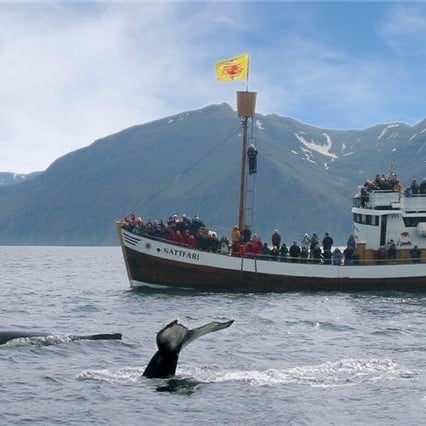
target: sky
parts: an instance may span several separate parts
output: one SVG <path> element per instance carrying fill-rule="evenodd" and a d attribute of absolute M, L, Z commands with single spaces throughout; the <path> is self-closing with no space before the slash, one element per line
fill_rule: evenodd
<path fill-rule="evenodd" d="M 64 1 L 0 1 L 0 171 L 23 173 L 44 170 L 57 158 L 125 128 L 214 104 L 226 102 L 235 108 L 235 91 L 249 89 L 257 92 L 257 113 L 277 114 L 325 129 L 364 129 L 379 123 L 403 122 L 412 126 L 426 117 L 426 2 L 350 2 L 346 1 L 276 2 L 218 2 Z M 215 63 L 241 54 L 250 54 L 249 80 L 227 83 L 216 82 Z"/>

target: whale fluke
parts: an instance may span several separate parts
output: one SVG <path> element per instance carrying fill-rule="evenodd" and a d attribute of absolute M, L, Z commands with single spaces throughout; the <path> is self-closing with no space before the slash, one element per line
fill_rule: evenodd
<path fill-rule="evenodd" d="M 15 339 L 24 338 L 32 338 L 53 336 L 53 333 L 47 333 L 32 331 L 0 331 L 0 345 L 6 344 L 8 342 Z M 83 335 L 73 335 L 67 336 L 69 340 L 73 341 L 76 340 L 121 340 L 123 334 L 117 333 L 113 333 L 111 334 L 105 334 Z"/>
<path fill-rule="evenodd" d="M 157 342 L 158 350 L 151 359 L 146 368 L 143 375 L 149 378 L 162 378 L 174 375 L 176 370 L 179 354 L 183 347 L 184 347 L 199 337 L 212 332 L 227 328 L 233 324 L 234 320 L 222 323 L 218 322 L 211 322 L 197 328 L 190 330 L 176 320 L 167 325 L 157 333 Z"/>

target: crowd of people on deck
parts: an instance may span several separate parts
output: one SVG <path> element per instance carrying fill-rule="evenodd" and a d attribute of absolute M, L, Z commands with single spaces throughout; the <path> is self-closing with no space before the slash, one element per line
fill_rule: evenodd
<path fill-rule="evenodd" d="M 407 188 L 406 192 L 405 192 L 407 196 L 426 195 L 426 178 L 423 178 L 421 183 L 419 184 L 418 184 L 416 179 L 413 180 L 410 187 Z"/>
<path fill-rule="evenodd" d="M 124 220 L 126 229 L 138 235 L 146 235 L 152 238 L 168 241 L 184 247 L 228 254 L 229 250 L 229 241 L 225 235 L 219 240 L 215 231 L 214 233 L 208 229 L 198 215 L 195 215 L 191 218 L 184 214 L 180 217 L 177 215 L 171 215 L 167 221 L 159 220 L 151 220 L 145 221 L 134 214 L 130 214 Z"/>
<path fill-rule="evenodd" d="M 357 264 L 360 260 L 355 253 L 356 243 L 355 238 L 351 235 L 344 250 L 337 247 L 333 248 L 334 242 L 331 236 L 326 232 L 322 241 L 315 232 L 311 236 L 305 233 L 299 244 L 296 240 L 289 247 L 283 241 L 280 233 L 276 228 L 271 235 L 271 246 L 267 241 L 263 241 L 258 234 L 252 234 L 250 227 L 246 225 L 241 232 L 238 226 L 234 226 L 231 235 L 231 241 L 225 235 L 219 239 L 216 233 L 208 229 L 197 214 L 192 217 L 173 215 L 166 221 L 161 220 L 149 220 L 145 222 L 142 218 L 131 213 L 124 220 L 124 227 L 131 232 L 140 235 L 145 235 L 155 239 L 164 240 L 185 247 L 218 253 L 249 258 L 255 258 L 285 262 L 302 263 L 332 264 L 337 265 Z"/>
<path fill-rule="evenodd" d="M 376 253 L 376 264 L 397 264 L 397 247 L 395 241 L 391 238 L 386 245 L 380 246 Z M 414 245 L 409 251 L 410 258 L 412 263 L 421 263 L 421 251 L 417 245 Z"/>
<path fill-rule="evenodd" d="M 369 192 L 376 190 L 380 190 L 398 192 L 402 192 L 403 188 L 398 179 L 396 173 L 390 173 L 389 175 L 381 174 L 376 174 L 375 180 L 367 180 L 364 185 L 364 188 Z M 426 194 L 426 178 L 423 178 L 422 182 L 418 184 L 415 178 L 409 187 L 408 185 L 405 191 L 406 193 L 408 189 L 410 195 Z"/>
<path fill-rule="evenodd" d="M 369 194 L 373 191 L 379 190 L 382 191 L 391 191 L 400 193 L 404 192 L 405 196 L 409 197 L 411 196 L 426 195 L 426 178 L 423 178 L 422 182 L 418 184 L 416 179 L 413 180 L 410 186 L 408 186 L 404 189 L 397 178 L 397 175 L 394 173 L 390 173 L 389 175 L 381 174 L 376 174 L 375 180 L 367 180 L 364 185 L 361 189 L 360 195 L 362 207 L 366 206 L 369 200 Z"/>
<path fill-rule="evenodd" d="M 305 233 L 300 242 L 294 240 L 290 246 L 283 242 L 280 232 L 275 228 L 271 236 L 271 246 L 267 242 L 263 242 L 257 234 L 251 235 L 250 229 L 247 225 L 241 233 L 238 226 L 234 226 L 231 237 L 232 242 L 231 253 L 236 256 L 243 256 L 249 258 L 253 257 L 284 262 L 299 263 L 329 264 L 340 265 L 358 264 L 360 259 L 355 253 L 356 241 L 353 235 L 349 237 L 346 247 L 342 250 L 338 247 L 333 248 L 334 242 L 331 236 L 326 232 L 321 242 L 316 232 L 311 235 Z"/>
<path fill-rule="evenodd" d="M 283 242 L 279 231 L 275 229 L 272 234 L 270 243 L 263 241 L 257 233 L 253 235 L 249 226 L 245 226 L 241 231 L 237 225 L 232 230 L 230 241 L 224 234 L 219 240 L 217 233 L 208 229 L 198 215 L 190 217 L 184 214 L 180 217 L 176 214 L 169 217 L 167 221 L 159 220 L 149 220 L 145 222 L 142 218 L 131 213 L 124 220 L 124 227 L 131 232 L 153 238 L 170 242 L 185 247 L 241 257 L 254 258 L 296 263 L 308 263 L 342 265 L 356 265 L 360 263 L 360 259 L 356 252 L 356 241 L 353 235 L 350 235 L 345 248 L 333 247 L 334 242 L 331 236 L 326 232 L 321 242 L 317 234 L 304 234 L 300 242 L 294 241 L 288 246 Z M 367 180 L 361 190 L 360 195 L 362 207 L 368 203 L 370 192 L 378 190 L 402 193 L 403 189 L 395 173 L 388 174 L 377 174 L 374 180 Z M 380 247 L 376 254 L 376 263 L 396 263 L 397 249 L 394 241 L 390 240 L 386 246 Z M 426 177 L 419 185 L 415 179 L 404 191 L 406 196 L 416 196 L 426 194 Z M 417 245 L 410 250 L 411 259 L 413 263 L 420 262 L 421 252 Z"/>
<path fill-rule="evenodd" d="M 334 247 L 333 238 L 326 232 L 321 242 L 316 232 L 310 235 L 305 232 L 299 244 L 295 239 L 289 247 L 282 239 L 280 232 L 276 228 L 271 235 L 271 245 L 267 242 L 262 240 L 258 234 L 252 234 L 249 226 L 245 226 L 241 232 L 238 226 L 234 226 L 231 235 L 231 241 L 225 236 L 218 238 L 216 233 L 208 229 L 197 214 L 192 217 L 173 215 L 167 221 L 159 220 L 150 220 L 146 222 L 140 217 L 130 213 L 124 220 L 124 227 L 132 233 L 170 242 L 185 247 L 217 253 L 242 257 L 296 263 L 330 264 L 337 265 L 357 265 L 361 262 L 356 252 L 356 240 L 353 235 L 349 236 L 345 248 Z M 392 238 L 386 245 L 379 248 L 376 254 L 376 264 L 396 263 L 397 255 L 397 246 Z M 411 261 L 417 264 L 421 259 L 421 251 L 416 244 L 410 251 Z"/>
<path fill-rule="evenodd" d="M 295 263 L 299 262 L 304 263 L 326 264 L 341 265 L 354 265 L 359 264 L 359 257 L 355 254 L 356 241 L 353 235 L 350 235 L 347 241 L 346 247 L 342 250 L 338 247 L 333 248 L 334 242 L 331 236 L 326 232 L 322 240 L 322 245 L 321 245 L 319 236 L 314 232 L 311 236 L 305 233 L 299 246 L 298 241 L 294 241 L 288 250 L 288 261 Z"/>
<path fill-rule="evenodd" d="M 395 173 L 390 173 L 389 175 L 381 174 L 376 174 L 375 180 L 367 180 L 363 186 L 370 192 L 373 190 L 385 190 L 397 192 L 401 192 L 402 187 Z"/>

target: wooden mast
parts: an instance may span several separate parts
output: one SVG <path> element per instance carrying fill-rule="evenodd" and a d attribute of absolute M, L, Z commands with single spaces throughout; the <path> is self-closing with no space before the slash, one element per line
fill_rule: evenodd
<path fill-rule="evenodd" d="M 246 173 L 248 137 L 248 123 L 249 119 L 254 117 L 255 113 L 256 97 L 256 92 L 238 91 L 237 94 L 237 113 L 241 120 L 242 132 L 242 148 L 241 167 L 240 190 L 239 215 L 238 220 L 238 225 L 241 232 L 243 231 L 246 224 L 245 217 Z"/>

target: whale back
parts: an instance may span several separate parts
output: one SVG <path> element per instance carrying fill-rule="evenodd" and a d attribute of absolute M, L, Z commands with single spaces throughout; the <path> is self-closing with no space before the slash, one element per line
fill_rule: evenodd
<path fill-rule="evenodd" d="M 45 337 L 49 334 L 40 332 L 22 331 L 0 331 L 0 345 L 6 344 L 9 341 L 16 339 L 22 338 L 41 337 Z"/>
<path fill-rule="evenodd" d="M 8 342 L 12 340 L 18 339 L 31 338 L 43 338 L 45 337 L 56 336 L 52 333 L 48 333 L 33 331 L 21 331 L 0 331 L 0 345 L 6 344 Z M 123 334 L 119 333 L 103 333 L 105 334 L 82 335 L 66 335 L 66 341 L 85 340 L 121 340 Z M 60 343 L 64 341 L 64 339 L 57 341 L 55 339 L 55 343 Z"/>

